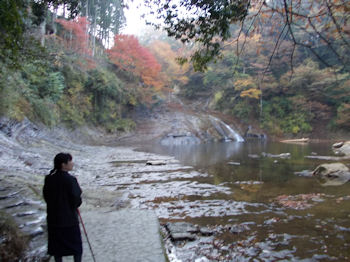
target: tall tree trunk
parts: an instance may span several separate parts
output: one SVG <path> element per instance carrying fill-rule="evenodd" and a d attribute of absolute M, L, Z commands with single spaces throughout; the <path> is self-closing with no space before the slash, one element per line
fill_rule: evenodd
<path fill-rule="evenodd" d="M 95 12 L 93 24 L 93 36 L 92 34 L 93 40 L 92 50 L 92 54 L 93 58 L 95 56 L 96 48 L 96 40 L 97 34 L 96 29 L 97 27 L 96 22 L 98 14 L 98 9 L 99 11 L 97 3 L 95 3 L 94 8 L 95 8 Z"/>
<path fill-rule="evenodd" d="M 41 46 L 44 47 L 45 45 L 45 33 L 46 29 L 45 31 L 46 27 L 46 17 L 41 24 L 39 26 L 40 42 Z"/>
<path fill-rule="evenodd" d="M 96 15 L 94 18 L 92 34 L 92 56 L 93 58 L 95 54 L 96 40 L 96 35 L 95 37 L 96 31 Z"/>
<path fill-rule="evenodd" d="M 87 0 L 86 3 L 86 16 L 88 19 L 89 15 L 89 0 Z"/>
<path fill-rule="evenodd" d="M 65 16 L 66 12 L 66 7 L 64 3 L 63 8 L 63 18 L 66 18 L 66 14 Z"/>
<path fill-rule="evenodd" d="M 57 31 L 57 26 L 56 21 L 57 17 L 58 7 L 55 7 L 53 12 L 52 15 L 52 22 L 51 27 L 52 25 L 53 34 L 56 35 Z"/>

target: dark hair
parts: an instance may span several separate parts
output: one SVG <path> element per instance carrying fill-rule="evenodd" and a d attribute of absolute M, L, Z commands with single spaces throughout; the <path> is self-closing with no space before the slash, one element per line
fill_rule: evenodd
<path fill-rule="evenodd" d="M 54 167 L 50 172 L 51 175 L 57 171 L 61 170 L 63 162 L 64 163 L 66 164 L 70 161 L 72 161 L 72 157 L 71 154 L 67 153 L 60 153 L 56 155 L 54 159 Z"/>

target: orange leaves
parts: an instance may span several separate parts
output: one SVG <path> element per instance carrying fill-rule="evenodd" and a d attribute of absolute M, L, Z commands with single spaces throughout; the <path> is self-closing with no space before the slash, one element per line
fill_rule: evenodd
<path fill-rule="evenodd" d="M 120 34 L 115 36 L 114 45 L 111 49 L 107 50 L 110 61 L 120 68 L 126 71 L 132 72 L 136 76 L 140 77 L 146 86 L 152 86 L 157 89 L 161 89 L 163 85 L 162 81 L 159 78 L 159 74 L 161 70 L 161 66 L 156 59 L 152 54 L 147 48 L 140 45 L 136 37 L 131 35 L 124 35 Z"/>
<path fill-rule="evenodd" d="M 183 85 L 188 82 L 188 78 L 185 74 L 190 69 L 188 64 L 181 65 L 177 62 L 177 58 L 181 55 L 172 49 L 169 43 L 157 40 L 150 44 L 150 48 L 151 52 L 155 55 L 160 62 L 162 66 L 163 73 L 165 74 L 164 78 L 166 78 L 169 85 L 175 82 L 180 83 L 178 84 Z"/>

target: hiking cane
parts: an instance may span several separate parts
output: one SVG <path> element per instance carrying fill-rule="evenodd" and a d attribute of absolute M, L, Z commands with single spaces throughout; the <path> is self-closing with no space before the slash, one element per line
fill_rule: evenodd
<path fill-rule="evenodd" d="M 96 262 L 94 254 L 89 240 L 87 232 L 85 228 L 85 226 L 80 213 L 79 209 L 77 209 L 78 214 L 83 228 L 84 233 L 86 237 L 89 247 L 90 250 L 92 255 L 93 261 Z"/>

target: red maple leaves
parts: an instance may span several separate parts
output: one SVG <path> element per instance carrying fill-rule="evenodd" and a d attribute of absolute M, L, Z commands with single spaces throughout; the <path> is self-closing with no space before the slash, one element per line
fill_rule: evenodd
<path fill-rule="evenodd" d="M 89 47 L 89 39 L 88 30 L 89 22 L 86 17 L 77 17 L 77 18 L 73 20 L 57 19 L 56 22 L 62 25 L 66 31 L 65 35 L 65 39 L 70 48 L 71 48 L 75 51 L 81 54 L 85 54 L 90 55 L 93 53 Z"/>
<path fill-rule="evenodd" d="M 161 70 L 161 66 L 151 52 L 145 47 L 141 45 L 136 37 L 132 35 L 126 35 L 120 34 L 115 36 L 114 45 L 111 49 L 107 50 L 108 55 L 110 60 L 121 69 L 131 72 L 135 75 L 141 78 L 143 82 L 146 86 L 153 86 L 157 89 L 161 89 L 163 85 L 162 81 L 159 78 L 159 74 Z"/>

